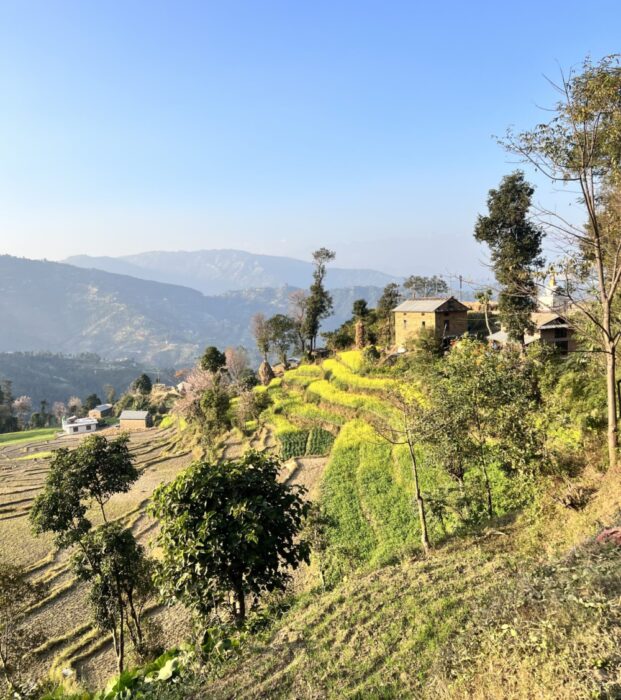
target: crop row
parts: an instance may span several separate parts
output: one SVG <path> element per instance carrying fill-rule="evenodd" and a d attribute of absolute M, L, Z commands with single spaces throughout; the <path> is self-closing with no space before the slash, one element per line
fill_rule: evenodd
<path fill-rule="evenodd" d="M 364 376 L 351 371 L 347 366 L 335 359 L 328 359 L 323 364 L 324 368 L 329 374 L 331 381 L 339 388 L 344 390 L 351 389 L 358 391 L 379 392 L 385 392 L 395 387 L 397 383 L 394 379 Z"/>

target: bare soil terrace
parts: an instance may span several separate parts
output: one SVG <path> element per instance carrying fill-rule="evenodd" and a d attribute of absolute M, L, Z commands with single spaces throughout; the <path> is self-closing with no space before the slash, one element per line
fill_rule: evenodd
<path fill-rule="evenodd" d="M 50 593 L 30 610 L 30 619 L 46 640 L 36 651 L 34 674 L 40 676 L 70 668 L 81 682 L 90 687 L 100 685 L 115 673 L 115 662 L 109 636 L 101 633 L 91 623 L 85 587 L 75 581 L 70 569 L 68 553 L 56 551 L 50 536 L 35 537 L 31 532 L 28 514 L 33 501 L 42 488 L 48 471 L 51 452 L 56 449 L 76 445 L 81 438 L 64 436 L 43 441 L 0 444 L 0 559 L 26 567 L 33 579 L 47 581 Z M 171 452 L 172 429 L 161 430 L 151 429 L 130 433 L 130 448 L 141 476 L 129 492 L 112 498 L 107 508 L 109 518 L 118 520 L 131 528 L 140 542 L 149 548 L 156 524 L 146 513 L 146 505 L 153 491 L 160 483 L 170 481 L 192 461 L 190 453 Z M 154 606 L 149 613 L 162 627 L 165 647 L 169 647 L 183 640 L 188 634 L 188 619 L 183 610 Z M 94 510 L 91 516 L 93 523 L 99 524 L 99 514 Z M 108 434 L 117 434 L 118 430 L 110 429 Z"/>

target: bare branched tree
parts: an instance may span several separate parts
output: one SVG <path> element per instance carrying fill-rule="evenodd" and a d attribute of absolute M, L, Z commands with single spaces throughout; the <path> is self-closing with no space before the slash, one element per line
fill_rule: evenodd
<path fill-rule="evenodd" d="M 563 257 L 559 265 L 564 279 L 563 292 L 574 311 L 594 329 L 600 352 L 605 356 L 608 421 L 608 451 L 610 467 L 616 466 L 618 439 L 616 386 L 616 351 L 621 335 L 621 320 L 615 310 L 615 299 L 618 295 L 621 282 L 621 233 L 620 218 L 611 214 L 611 206 L 616 203 L 621 182 L 621 68 L 618 56 L 608 56 L 596 63 L 587 58 L 580 68 L 561 75 L 560 83 L 551 83 L 559 95 L 551 120 L 529 131 L 517 134 L 509 131 L 504 145 L 552 181 L 576 190 L 576 199 L 584 216 L 584 225 L 577 224 L 557 210 L 541 208 L 539 213 L 548 230 L 550 237 L 554 236 Z"/>

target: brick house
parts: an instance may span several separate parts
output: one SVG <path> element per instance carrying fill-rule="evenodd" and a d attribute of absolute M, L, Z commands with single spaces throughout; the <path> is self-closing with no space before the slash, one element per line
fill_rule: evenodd
<path fill-rule="evenodd" d="M 452 296 L 440 298 L 422 298 L 409 300 L 403 302 L 392 311 L 393 321 L 394 344 L 398 347 L 403 347 L 407 341 L 415 336 L 424 329 L 433 331 L 438 340 L 448 339 L 458 337 L 467 332 L 467 321 L 468 307 Z"/>

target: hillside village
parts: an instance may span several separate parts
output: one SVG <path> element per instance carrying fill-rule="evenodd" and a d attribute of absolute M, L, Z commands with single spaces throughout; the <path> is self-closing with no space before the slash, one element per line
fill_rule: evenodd
<path fill-rule="evenodd" d="M 25 139 L 6 159 L 14 175 L 3 180 L 28 204 L 21 226 L 35 239 L 39 205 L 46 218 L 67 207 L 62 235 L 52 239 L 65 263 L 0 254 L 0 700 L 612 700 L 621 698 L 621 55 L 587 58 L 543 85 L 551 94 L 543 115 L 501 138 L 503 173 L 470 148 L 477 132 L 468 109 L 494 117 L 524 89 L 521 70 L 535 60 L 534 38 L 510 50 L 515 25 L 535 34 L 544 6 L 511 13 L 499 5 L 488 26 L 471 7 L 84 7 L 80 22 L 65 8 L 40 6 L 27 22 L 41 33 L 20 52 L 50 83 L 32 83 Z M 265 252 L 307 246 L 309 260 L 226 249 L 136 252 L 131 246 L 183 245 L 189 230 L 202 242 L 214 225 L 219 241 L 243 240 L 237 230 L 249 227 Z M 69 204 L 55 200 L 64 151 L 76 152 Z M 66 85 L 44 65 L 70 46 L 74 56 Z M 63 249 L 60 239 L 83 226 L 87 251 Z M 353 266 L 375 258 L 402 275 Z M 403 46 L 380 40 L 386 16 Z M 41 131 L 53 169 L 35 158 Z M 439 260 L 460 263 L 458 273 L 435 274 Z M 90 42 L 103 42 L 107 50 L 88 62 Z M 113 114 L 106 105 L 111 85 L 120 92 Z M 512 75 L 493 72 L 509 52 Z M 20 107 L 7 83 L 7 111 Z"/>

